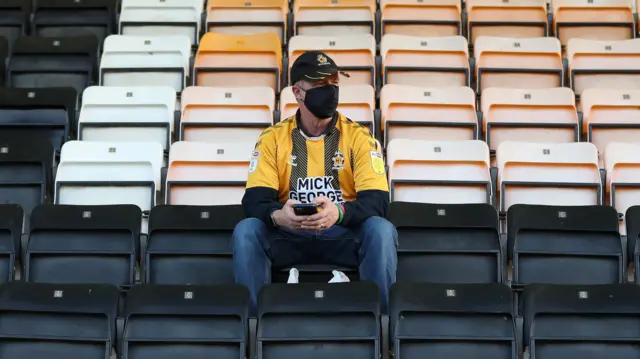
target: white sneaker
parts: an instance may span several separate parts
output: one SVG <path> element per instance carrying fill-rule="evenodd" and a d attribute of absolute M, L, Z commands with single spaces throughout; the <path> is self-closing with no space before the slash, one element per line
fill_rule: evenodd
<path fill-rule="evenodd" d="M 340 271 L 334 270 L 332 271 L 333 277 L 328 283 L 335 283 L 350 282 L 350 281 L 347 275 Z"/>
<path fill-rule="evenodd" d="M 299 271 L 295 268 L 291 268 L 289 274 L 289 276 L 287 282 L 289 284 L 295 284 L 299 283 Z"/>

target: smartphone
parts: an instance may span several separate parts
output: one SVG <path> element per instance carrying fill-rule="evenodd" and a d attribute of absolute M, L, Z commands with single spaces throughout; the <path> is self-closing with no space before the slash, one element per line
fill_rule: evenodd
<path fill-rule="evenodd" d="M 319 205 L 312 203 L 306 203 L 304 204 L 294 204 L 293 208 L 294 210 L 295 215 L 300 216 L 307 216 L 315 214 L 319 212 Z"/>

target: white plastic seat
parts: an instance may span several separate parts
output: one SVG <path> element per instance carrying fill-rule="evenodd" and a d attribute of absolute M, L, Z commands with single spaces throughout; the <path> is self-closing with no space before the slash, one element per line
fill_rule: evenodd
<path fill-rule="evenodd" d="M 190 66 L 191 42 L 187 36 L 167 36 L 163 37 L 151 36 L 147 37 L 135 36 L 112 35 L 107 38 L 104 43 L 100 66 L 100 85 L 105 86 L 170 86 L 179 94 L 186 85 Z"/>
<path fill-rule="evenodd" d="M 604 160 L 606 168 L 607 180 L 607 187 L 609 204 L 616 209 L 618 213 L 625 214 L 629 208 L 640 204 L 640 144 L 636 143 L 630 143 L 612 142 L 607 145 L 604 154 Z M 622 221 L 620 227 L 621 234 L 626 234 L 626 227 Z"/>
<path fill-rule="evenodd" d="M 203 7 L 203 0 L 122 0 L 121 11 L 119 19 L 119 33 L 123 35 L 146 36 L 162 36 L 183 35 L 189 37 L 191 44 L 196 45 L 198 44 L 200 36 Z"/>
<path fill-rule="evenodd" d="M 84 141 L 129 142 L 143 142 L 147 141 L 159 143 L 166 152 L 169 148 L 173 131 L 176 100 L 176 91 L 170 87 L 116 87 L 94 86 L 86 89 L 83 94 L 83 102 L 78 123 L 78 139 Z"/>
<path fill-rule="evenodd" d="M 391 201 L 455 204 L 470 203 L 491 203 L 492 193 L 491 178 L 489 170 L 489 150 L 485 142 L 476 140 L 460 141 L 427 141 L 408 139 L 394 139 L 388 142 L 387 151 L 387 162 L 389 169 L 389 179 L 391 194 Z"/>

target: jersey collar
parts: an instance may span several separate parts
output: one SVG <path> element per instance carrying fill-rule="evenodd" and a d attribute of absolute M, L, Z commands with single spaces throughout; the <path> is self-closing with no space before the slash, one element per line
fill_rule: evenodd
<path fill-rule="evenodd" d="M 338 112 L 336 111 L 332 118 L 330 123 L 325 132 L 318 136 L 313 136 L 309 135 L 301 125 L 300 120 L 300 110 L 298 109 L 295 116 L 296 122 L 296 127 L 298 127 L 303 135 L 306 137 L 311 139 L 316 138 L 321 138 L 332 134 L 334 131 L 336 127 L 337 122 L 340 116 Z"/>

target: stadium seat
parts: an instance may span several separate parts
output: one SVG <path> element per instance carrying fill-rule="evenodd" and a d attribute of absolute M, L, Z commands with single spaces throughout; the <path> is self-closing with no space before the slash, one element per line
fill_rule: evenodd
<path fill-rule="evenodd" d="M 640 261 L 640 238 L 640 205 L 634 205 L 629 207 L 624 215 L 624 219 L 625 225 L 624 234 L 626 234 L 626 241 L 627 245 L 626 247 L 628 255 L 627 256 L 629 262 L 633 264 L 634 271 L 633 276 L 633 283 L 640 284 Z"/>
<path fill-rule="evenodd" d="M 514 359 L 518 357 L 519 334 L 516 328 L 513 296 L 509 287 L 502 284 L 442 284 L 404 283 L 398 282 L 390 290 L 390 335 L 396 359 L 421 358 L 481 358 Z"/>
<path fill-rule="evenodd" d="M 0 2 L 0 37 L 4 37 L 7 41 L 10 48 L 16 39 L 28 33 L 29 29 L 29 23 L 32 12 L 32 0 L 4 0 Z"/>
<path fill-rule="evenodd" d="M 620 41 L 600 41 L 575 38 L 569 41 L 567 46 L 569 75 L 570 86 L 579 97 L 587 88 L 610 89 L 640 89 L 640 43 L 640 39 Z"/>
<path fill-rule="evenodd" d="M 391 202 L 389 213 L 389 219 L 397 229 L 399 239 L 397 277 L 397 282 L 472 283 L 483 283 L 502 282 L 504 266 L 498 226 L 498 213 L 492 205 L 486 204 L 436 204 L 401 202 Z"/>
<path fill-rule="evenodd" d="M 123 335 L 123 357 L 129 359 L 211 358 L 228 359 L 245 358 L 249 342 L 248 324 L 249 294 L 247 289 L 238 285 L 211 286 L 183 285 L 169 286 L 135 285 L 128 294 L 127 299 L 126 322 Z"/>
<path fill-rule="evenodd" d="M 21 237 L 23 226 L 23 221 L 24 213 L 22 209 L 19 205 L 11 204 L 2 204 L 0 207 L 0 283 L 11 281 L 14 279 L 15 264 L 21 253 Z"/>
<path fill-rule="evenodd" d="M 380 295 L 378 287 L 374 283 L 362 282 L 353 283 L 283 284 L 273 284 L 263 287 L 258 297 L 258 316 L 257 339 L 258 357 L 266 359 L 281 358 L 294 358 L 317 359 L 329 358 L 342 359 L 364 359 L 379 358 L 381 354 Z"/>
<path fill-rule="evenodd" d="M 340 85 L 339 102 L 338 110 L 350 119 L 363 125 L 370 129 L 373 133 L 375 129 L 374 110 L 375 112 L 375 89 L 370 85 Z M 280 105 L 281 121 L 295 114 L 299 108 L 291 87 L 285 87 L 280 94 Z"/>
<path fill-rule="evenodd" d="M 7 135 L 26 136 L 35 133 L 39 133 L 48 138 L 55 151 L 59 153 L 62 146 L 75 130 L 71 127 L 76 121 L 77 92 L 72 88 L 0 88 L 0 131 Z"/>
<path fill-rule="evenodd" d="M 546 0 L 532 0 L 509 2 L 511 1 L 493 0 L 468 0 L 466 4 L 467 16 L 467 32 L 470 44 L 474 44 L 478 36 L 500 36 L 507 34 L 512 37 L 521 38 L 529 38 L 544 37 L 548 36 L 550 32 L 548 27 L 547 6 Z"/>
<path fill-rule="evenodd" d="M 607 183 L 606 188 L 608 195 L 608 202 L 621 215 L 620 229 L 623 234 L 625 233 L 624 219 L 624 215 L 630 207 L 640 204 L 640 181 L 638 180 L 640 173 L 640 145 L 635 143 L 610 142 L 604 151 L 604 162 L 606 170 Z M 628 254 L 633 255 L 633 251 Z"/>
<path fill-rule="evenodd" d="M 165 203 L 176 205 L 227 205 L 240 204 L 244 194 L 248 173 L 249 161 L 256 142 L 242 142 L 218 144 L 180 141 L 173 144 L 170 152 L 166 186 L 166 192 Z"/>
<path fill-rule="evenodd" d="M 406 139 L 395 139 L 388 142 L 387 150 L 387 160 L 391 197 L 391 201 L 451 204 L 474 203 L 491 203 L 492 197 L 492 188 L 489 170 L 489 149 L 484 141 L 426 141 Z"/>
<path fill-rule="evenodd" d="M 384 133 L 384 141 L 385 147 L 391 140 L 400 139 L 427 140 L 431 141 L 442 140 L 473 140 L 478 138 L 478 122 L 476 110 L 476 95 L 470 87 L 439 87 L 435 88 L 388 84 L 383 87 L 380 94 L 381 123 Z"/>
<path fill-rule="evenodd" d="M 69 358 L 102 359 L 108 358 L 116 341 L 116 321 L 119 290 L 111 285 L 26 283 L 17 281 L 6 284 L 0 288 L 0 338 L 2 342 L 0 346 L 0 357 L 8 359 L 26 358 L 35 359 L 60 359 Z"/>
<path fill-rule="evenodd" d="M 376 42 L 373 35 L 349 35 L 299 36 L 294 36 L 289 41 L 289 66 L 292 66 L 296 59 L 304 52 L 314 50 L 322 51 L 332 58 L 340 68 L 340 70 L 348 73 L 349 77 L 343 76 L 340 79 L 341 85 L 349 85 L 364 84 L 376 86 L 377 69 L 376 66 Z"/>
<path fill-rule="evenodd" d="M 562 0 L 554 0 L 550 2 L 552 11 L 555 36 L 559 39 L 563 46 L 567 45 L 569 40 L 573 38 L 579 38 L 595 40 L 606 40 L 610 41 L 631 39 L 635 37 L 634 24 L 633 0 L 592 0 L 588 1 Z"/>
<path fill-rule="evenodd" d="M 496 159 L 498 171 L 498 183 L 497 187 L 500 194 L 500 211 L 507 211 L 510 206 L 516 204 L 563 205 L 597 205 L 602 204 L 602 187 L 597 156 L 597 150 L 593 144 L 587 143 L 539 143 L 504 141 L 498 146 Z"/>
<path fill-rule="evenodd" d="M 100 66 L 100 85 L 105 86 L 170 86 L 179 94 L 187 85 L 187 77 L 189 76 L 191 49 L 191 44 L 188 37 L 182 36 L 161 37 L 151 36 L 147 37 L 135 36 L 111 35 L 105 41 Z"/>
<path fill-rule="evenodd" d="M 323 36 L 340 36 L 348 34 L 374 34 L 376 21 L 376 0 L 344 0 L 340 1 L 328 0 L 293 0 L 294 35 Z"/>
<path fill-rule="evenodd" d="M 69 0 L 34 0 L 33 29 L 32 35 L 46 37 L 95 36 L 101 45 L 105 38 L 116 31 L 115 22 L 118 0 L 93 0 L 89 1 Z"/>
<path fill-rule="evenodd" d="M 262 33 L 246 35 L 239 35 L 212 33 L 206 33 L 202 38 L 195 60 L 194 67 L 193 84 L 198 86 L 229 87 L 243 87 L 264 86 L 271 87 L 275 92 L 279 92 L 282 79 L 282 53 L 280 40 L 275 33 Z"/>
<path fill-rule="evenodd" d="M 382 60 L 382 70 L 383 84 L 395 84 L 434 87 L 465 86 L 470 86 L 468 46 L 465 38 L 461 36 L 439 37 L 430 38 L 405 35 L 398 35 L 390 34 L 382 37 L 380 48 Z"/>
<path fill-rule="evenodd" d="M 546 283 L 551 284 L 605 284 L 626 282 L 626 262 L 624 255 L 626 248 L 622 249 L 622 244 L 618 229 L 618 214 L 613 208 L 606 206 L 552 206 L 515 204 L 507 212 L 507 237 L 509 257 L 513 260 L 513 283 L 520 284 Z"/>
<path fill-rule="evenodd" d="M 200 38 L 203 7 L 203 0 L 122 0 L 121 11 L 119 19 L 119 33 L 123 35 L 129 35 L 146 37 L 149 36 L 184 36 L 188 37 L 191 45 L 197 45 Z"/>
<path fill-rule="evenodd" d="M 272 125 L 274 120 L 273 113 L 276 100 L 274 90 L 269 87 L 233 87 L 223 88 L 194 86 L 186 88 L 183 92 L 181 100 L 181 110 L 182 114 L 180 122 L 179 137 L 180 141 L 188 141 L 218 143 L 225 142 L 255 142 L 264 129 Z"/>
<path fill-rule="evenodd" d="M 562 59 L 560 41 L 554 38 L 514 38 L 478 36 L 474 45 L 475 63 L 475 73 L 477 77 L 477 86 L 476 90 L 479 94 L 485 89 L 491 87 L 514 88 L 522 88 L 523 84 L 532 89 L 559 87 L 563 86 L 564 73 Z"/>
<path fill-rule="evenodd" d="M 0 86 L 5 86 L 6 78 L 6 63 L 9 56 L 9 44 L 6 38 L 0 36 Z M 1 14 L 0 11 L 0 19 L 2 19 Z M 1 7 L 0 10 L 1 11 Z"/>
<path fill-rule="evenodd" d="M 142 215 L 141 209 L 134 205 L 92 206 L 42 205 L 35 208 L 31 215 L 31 224 L 24 262 L 25 269 L 23 280 L 31 282 L 52 283 L 89 283 L 110 284 L 116 286 L 134 285 Z"/>
<path fill-rule="evenodd" d="M 381 35 L 390 34 L 409 35 L 430 37 L 462 35 L 461 8 L 461 3 L 456 0 L 440 0 L 426 3 L 418 1 L 402 0 L 380 0 L 381 20 Z"/>
<path fill-rule="evenodd" d="M 8 67 L 7 84 L 12 87 L 27 88 L 60 87 L 73 87 L 79 95 L 84 89 L 92 84 L 96 76 L 97 65 L 98 41 L 94 36 L 67 38 L 63 37 L 55 38 L 45 38 L 26 36 L 16 40 L 13 46 L 11 58 Z"/>
<path fill-rule="evenodd" d="M 283 45 L 287 43 L 288 31 L 287 27 L 289 11 L 289 2 L 286 0 L 262 0 L 249 2 L 242 0 L 209 0 L 207 6 L 206 27 L 208 32 L 237 35 L 272 32 L 277 34 Z"/>
<path fill-rule="evenodd" d="M 524 335 L 525 345 L 529 347 L 530 359 L 558 359 L 579 356 L 586 358 L 599 358 L 603 352 L 610 358 L 628 359 L 637 357 L 640 353 L 640 349 L 634 339 L 637 331 L 637 314 L 640 309 L 640 304 L 637 299 L 640 295 L 640 287 L 631 285 L 613 284 L 611 285 L 533 285 L 525 287 L 523 297 Z"/>
<path fill-rule="evenodd" d="M 91 86 L 84 91 L 82 105 L 78 123 L 78 139 L 84 141 L 125 142 L 154 142 L 160 144 L 167 153 L 172 140 L 176 101 L 176 93 L 174 89 L 167 86 L 145 87 Z"/>
<path fill-rule="evenodd" d="M 576 142 L 580 139 L 578 115 L 576 111 L 574 92 L 567 88 L 527 89 L 488 88 L 483 91 L 481 102 L 485 139 L 493 154 L 501 142 L 508 141 L 543 142 L 551 143 Z"/>
<path fill-rule="evenodd" d="M 154 207 L 151 211 L 149 229 L 149 238 L 144 260 L 145 264 L 145 282 L 156 284 L 198 284 L 202 285 L 221 284 L 231 284 L 235 283 L 232 259 L 231 242 L 231 236 L 236 224 L 245 217 L 242 208 L 239 204 L 226 206 L 198 206 L 162 205 Z"/>

